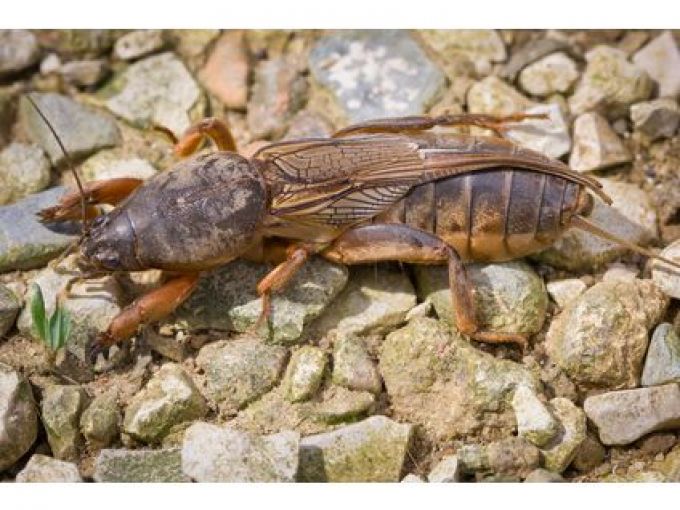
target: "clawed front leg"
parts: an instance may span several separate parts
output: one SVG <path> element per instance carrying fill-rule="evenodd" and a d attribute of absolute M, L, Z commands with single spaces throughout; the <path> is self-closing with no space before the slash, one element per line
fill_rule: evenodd
<path fill-rule="evenodd" d="M 90 219 L 100 214 L 99 209 L 95 205 L 102 204 L 117 205 L 130 195 L 136 188 L 142 184 L 143 180 L 135 178 L 115 178 L 111 179 L 91 182 L 84 185 L 83 189 L 86 206 L 86 219 Z M 72 191 L 61 197 L 58 204 L 52 207 L 46 208 L 38 212 L 40 219 L 45 222 L 82 219 L 81 195 L 79 191 Z"/>
<path fill-rule="evenodd" d="M 461 259 L 453 248 L 434 235 L 402 224 L 378 224 L 360 227 L 347 231 L 328 248 L 321 252 L 322 256 L 332 261 L 345 264 L 356 264 L 391 260 L 419 264 L 435 264 L 448 263 L 449 284 L 453 300 L 456 325 L 461 332 L 480 342 L 493 343 L 516 343 L 524 347 L 527 342 L 527 335 L 486 331 L 481 329 L 475 313 L 474 298 L 474 290 Z"/>
<path fill-rule="evenodd" d="M 500 116 L 481 114 L 465 114 L 432 116 L 413 116 L 372 120 L 352 125 L 338 131 L 332 136 L 336 138 L 361 134 L 382 133 L 399 133 L 429 130 L 437 126 L 445 126 L 449 127 L 460 126 L 473 126 L 491 130 L 499 137 L 503 137 L 508 128 L 507 124 L 515 123 L 530 119 L 545 119 L 549 117 L 545 114 L 533 114 L 519 113 L 514 115 Z"/>
<path fill-rule="evenodd" d="M 99 353 L 104 351 L 113 345 L 128 339 L 136 333 L 140 325 L 160 320 L 171 313 L 185 301 L 196 287 L 199 277 L 196 272 L 171 279 L 159 288 L 140 297 L 122 311 L 114 318 L 105 332 L 98 336 L 89 349 L 88 355 L 93 364 Z"/>

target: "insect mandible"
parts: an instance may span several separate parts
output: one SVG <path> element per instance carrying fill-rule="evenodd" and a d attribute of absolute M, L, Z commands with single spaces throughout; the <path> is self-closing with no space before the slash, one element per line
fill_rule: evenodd
<path fill-rule="evenodd" d="M 238 258 L 277 264 L 256 286 L 262 301 L 262 317 L 269 315 L 271 294 L 282 290 L 313 253 L 340 264 L 357 264 L 389 260 L 417 264 L 448 264 L 449 282 L 455 305 L 455 323 L 461 332 L 478 341 L 527 343 L 526 335 L 482 330 L 475 316 L 474 290 L 463 263 L 470 261 L 503 261 L 523 257 L 547 248 L 572 226 L 680 268 L 678 264 L 608 233 L 585 218 L 593 207 L 593 194 L 611 203 L 596 179 L 571 171 L 564 163 L 516 145 L 502 137 L 509 124 L 538 116 L 522 114 L 500 117 L 466 114 L 434 117 L 420 116 L 376 120 L 350 126 L 329 137 L 272 143 L 246 159 L 238 154 L 227 124 L 215 118 L 207 118 L 190 128 L 175 145 L 175 154 L 186 159 L 146 181 L 124 178 L 91 182 L 62 197 L 58 205 L 39 212 L 43 221 L 92 218 L 78 244 L 78 264 L 85 276 L 114 272 L 159 269 L 168 273 L 169 281 L 128 305 L 90 347 L 92 356 L 134 335 L 142 324 L 157 321 L 175 310 L 193 291 L 202 273 Z M 492 129 L 496 136 L 471 136 L 432 131 L 432 127 L 463 125 Z M 205 136 L 212 139 L 219 151 L 192 156 Z M 116 207 L 101 215 L 95 205 L 106 203 Z"/>

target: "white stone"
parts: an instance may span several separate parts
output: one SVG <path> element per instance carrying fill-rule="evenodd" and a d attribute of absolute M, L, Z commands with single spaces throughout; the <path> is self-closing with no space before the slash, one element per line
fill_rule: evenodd
<path fill-rule="evenodd" d="M 587 286 L 583 281 L 577 278 L 571 278 L 573 279 L 568 279 L 552 281 L 546 284 L 546 288 L 548 293 L 555 303 L 562 308 L 563 308 L 571 301 L 579 296 L 586 290 Z"/>
<path fill-rule="evenodd" d="M 522 113 L 535 114 L 546 114 L 548 119 L 529 119 L 507 125 L 507 130 L 505 134 L 509 139 L 519 145 L 542 153 L 551 158 L 560 158 L 571 150 L 571 139 L 568 126 L 565 120 L 559 105 L 555 103 L 550 104 L 539 105 L 528 108 Z"/>
<path fill-rule="evenodd" d="M 79 473 L 77 465 L 73 463 L 61 461 L 41 454 L 34 454 L 21 472 L 18 473 L 15 481 L 19 483 L 74 483 L 83 481 Z"/>
<path fill-rule="evenodd" d="M 641 377 L 641 385 L 646 386 L 660 385 L 674 382 L 680 382 L 680 337 L 670 323 L 662 323 L 655 328 L 647 353 Z"/>
<path fill-rule="evenodd" d="M 552 412 L 561 424 L 560 434 L 542 448 L 543 464 L 546 469 L 561 474 L 571 463 L 576 455 L 578 449 L 586 437 L 586 416 L 583 411 L 569 400 L 565 398 L 558 397 L 551 400 L 550 405 Z"/>
<path fill-rule="evenodd" d="M 632 105 L 630 111 L 631 119 L 636 128 L 648 136 L 653 140 L 660 138 L 669 138 L 673 136 L 677 129 L 680 122 L 680 109 L 676 100 L 669 98 L 661 98 L 651 101 L 637 103 Z"/>
<path fill-rule="evenodd" d="M 524 90 L 531 94 L 539 96 L 548 96 L 555 93 L 564 93 L 568 91 L 579 77 L 579 73 L 575 62 L 563 52 L 558 52 L 546 56 L 526 67 L 519 75 L 519 83 Z"/>
<path fill-rule="evenodd" d="M 623 445 L 632 443 L 641 437 L 653 431 L 671 429 L 680 427 L 680 385 L 674 383 L 667 385 L 612 392 L 597 395 L 587 398 L 584 403 L 584 409 L 589 419 L 595 424 L 598 429 L 600 439 L 604 445 Z"/>
<path fill-rule="evenodd" d="M 461 468 L 459 464 L 457 456 L 451 455 L 443 458 L 440 462 L 436 464 L 428 475 L 428 481 L 432 483 L 451 483 L 460 481 L 461 473 Z"/>
<path fill-rule="evenodd" d="M 519 385 L 516 389 L 513 397 L 512 404 L 516 417 L 519 437 L 522 437 L 533 444 L 540 447 L 544 446 L 548 443 L 555 437 L 559 430 L 559 424 L 544 404 L 532 389 L 525 385 Z"/>
<path fill-rule="evenodd" d="M 299 433 L 291 431 L 283 431 L 277 434 L 266 436 L 257 436 L 226 427 L 222 427 L 199 421 L 187 429 L 183 440 L 181 456 L 183 473 L 198 482 L 294 482 L 298 468 L 300 441 Z"/>
<path fill-rule="evenodd" d="M 588 112 L 577 117 L 574 123 L 574 146 L 569 161 L 571 169 L 580 172 L 588 172 L 631 161 L 631 155 L 605 118 L 594 112 Z"/>
<path fill-rule="evenodd" d="M 633 62 L 639 67 L 647 72 L 659 85 L 659 97 L 670 97 L 680 95 L 680 51 L 670 31 L 665 31 L 640 50 L 633 57 Z"/>

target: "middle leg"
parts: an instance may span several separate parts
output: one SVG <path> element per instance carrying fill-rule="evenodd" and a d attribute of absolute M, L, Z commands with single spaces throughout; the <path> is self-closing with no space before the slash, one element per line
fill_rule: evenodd
<path fill-rule="evenodd" d="M 328 248 L 321 252 L 322 256 L 332 261 L 345 264 L 355 264 L 382 261 L 397 261 L 420 264 L 435 264 L 448 263 L 449 284 L 453 300 L 456 325 L 461 332 L 480 342 L 493 343 L 515 343 L 525 346 L 527 342 L 527 336 L 523 334 L 492 332 L 481 329 L 475 313 L 474 298 L 474 290 L 461 259 L 453 248 L 434 235 L 403 224 L 377 224 L 360 227 L 347 231 Z"/>

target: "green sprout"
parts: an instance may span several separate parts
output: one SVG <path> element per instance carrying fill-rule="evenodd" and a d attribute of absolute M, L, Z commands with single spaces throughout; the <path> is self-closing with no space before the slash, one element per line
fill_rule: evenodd
<path fill-rule="evenodd" d="M 37 335 L 52 351 L 56 351 L 65 345 L 71 329 L 71 319 L 69 313 L 65 310 L 57 303 L 55 310 L 48 321 L 43 294 L 39 285 L 33 283 L 33 293 L 30 309 L 35 331 Z"/>

